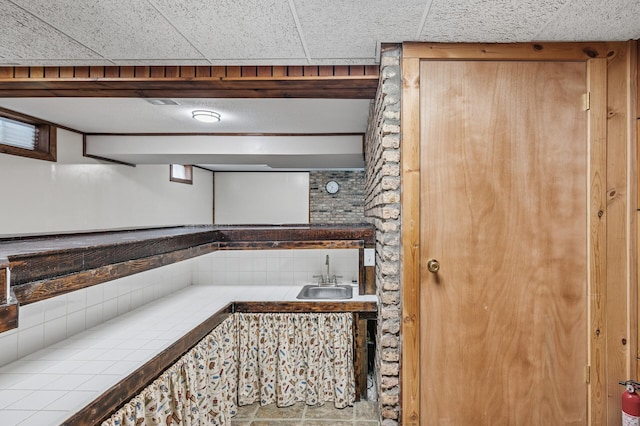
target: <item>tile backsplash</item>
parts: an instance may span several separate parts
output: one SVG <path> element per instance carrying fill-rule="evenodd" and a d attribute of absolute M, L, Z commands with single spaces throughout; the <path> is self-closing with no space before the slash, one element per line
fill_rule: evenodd
<path fill-rule="evenodd" d="M 149 302 L 174 292 L 191 284 L 193 265 L 196 259 L 191 259 L 100 284 L 48 299 L 19 307 L 19 328 L 0 333 L 0 366 L 16 360 L 44 348 L 73 335 L 137 308 Z"/>
<path fill-rule="evenodd" d="M 193 276 L 193 283 L 197 285 L 299 285 L 319 282 L 313 275 L 326 274 L 325 258 L 330 255 L 330 275 L 343 276 L 337 280 L 341 283 L 357 283 L 359 269 L 357 249 L 301 249 L 299 250 L 252 250 L 240 251 L 232 250 L 216 252 L 197 258 Z"/>
<path fill-rule="evenodd" d="M 121 278 L 20 307 L 19 312 L 19 328 L 0 333 L 0 367 L 53 344 L 139 307 L 147 303 L 191 285 L 300 285 L 319 282 L 313 275 L 326 274 L 325 256 L 330 255 L 330 274 L 340 276 L 339 283 L 358 283 L 358 249 L 303 249 L 299 250 L 271 250 L 221 251 Z"/>

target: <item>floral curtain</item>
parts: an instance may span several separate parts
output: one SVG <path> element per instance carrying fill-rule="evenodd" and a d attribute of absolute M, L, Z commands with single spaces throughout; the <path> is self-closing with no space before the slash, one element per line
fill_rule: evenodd
<path fill-rule="evenodd" d="M 237 313 L 239 355 L 238 404 L 242 406 L 259 401 L 263 405 L 274 403 L 281 407 L 293 405 L 297 402 L 304 402 L 309 405 L 320 405 L 332 400 L 337 408 L 343 408 L 355 402 L 355 389 L 353 364 L 352 315 L 348 313 L 280 313 L 269 314 Z"/>
<path fill-rule="evenodd" d="M 193 426 L 216 425 L 230 425 L 239 405 L 246 405 L 259 401 L 263 405 L 274 403 L 282 407 L 304 402 L 309 405 L 321 405 L 331 400 L 337 408 L 343 408 L 355 402 L 353 359 L 352 315 L 348 313 L 304 313 L 276 314 L 236 313 L 224 321 L 151 384 L 104 422 L 102 426 L 175 425 Z"/>
<path fill-rule="evenodd" d="M 224 321 L 177 362 L 138 395 L 104 422 L 101 426 L 172 425 L 230 425 L 232 416 L 237 412 L 237 349 L 235 327 L 235 319 L 231 316 Z"/>

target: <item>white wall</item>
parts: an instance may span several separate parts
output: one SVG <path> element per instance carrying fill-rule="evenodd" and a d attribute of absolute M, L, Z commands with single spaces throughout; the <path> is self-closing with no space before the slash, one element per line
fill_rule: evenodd
<path fill-rule="evenodd" d="M 326 275 L 326 268 L 325 263 L 326 255 L 330 255 L 330 274 L 341 276 L 338 280 L 340 284 L 346 284 L 357 283 L 359 276 L 359 253 L 357 249 L 301 249 L 297 250 L 254 250 L 238 251 L 234 250 L 214 252 L 194 259 L 193 285 L 298 285 L 318 283 L 318 279 L 313 275 Z"/>
<path fill-rule="evenodd" d="M 82 135 L 58 129 L 58 161 L 55 163 L 0 153 L 0 181 L 2 185 L 2 200 L 0 204 L 0 234 L 16 234 L 71 231 L 185 224 L 212 224 L 213 186 L 211 173 L 200 169 L 194 169 L 194 184 L 190 185 L 169 182 L 169 165 L 143 165 L 132 167 L 98 161 L 82 156 Z"/>
<path fill-rule="evenodd" d="M 286 224 L 309 223 L 309 172 L 215 172 L 215 224 Z"/>

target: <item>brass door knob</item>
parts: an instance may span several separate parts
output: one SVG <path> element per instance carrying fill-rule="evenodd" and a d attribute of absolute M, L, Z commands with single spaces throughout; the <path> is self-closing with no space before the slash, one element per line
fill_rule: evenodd
<path fill-rule="evenodd" d="M 440 264 L 438 260 L 432 258 L 427 261 L 427 267 L 430 273 L 436 273 L 438 272 L 440 268 Z"/>

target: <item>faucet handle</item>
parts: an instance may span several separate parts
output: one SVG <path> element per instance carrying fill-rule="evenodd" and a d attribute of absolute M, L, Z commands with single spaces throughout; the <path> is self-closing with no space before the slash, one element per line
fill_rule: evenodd
<path fill-rule="evenodd" d="M 325 276 L 323 275 L 313 275 L 312 278 L 317 278 L 319 279 L 319 283 L 324 283 L 325 281 Z"/>

